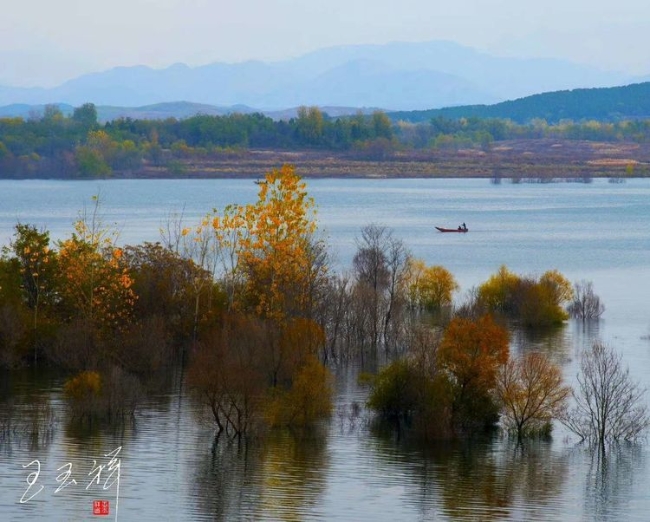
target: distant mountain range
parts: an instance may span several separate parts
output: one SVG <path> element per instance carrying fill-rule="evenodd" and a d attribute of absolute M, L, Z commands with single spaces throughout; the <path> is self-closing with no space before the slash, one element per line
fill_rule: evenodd
<path fill-rule="evenodd" d="M 260 112 L 276 120 L 287 120 L 297 116 L 298 107 L 294 107 L 275 111 L 262 111 L 243 105 L 234 105 L 229 107 L 187 102 L 169 102 L 137 107 L 97 106 L 98 120 L 102 123 L 120 118 L 143 119 L 164 119 L 171 118 L 182 119 L 197 115 L 221 116 L 234 113 L 247 114 Z M 9 117 L 19 117 L 25 119 L 42 117 L 46 105 L 12 104 L 0 107 L 0 118 Z M 350 115 L 360 112 L 367 114 L 374 112 L 378 108 L 367 108 L 323 106 L 321 110 L 331 117 Z M 66 117 L 72 115 L 75 107 L 69 104 L 52 104 L 57 106 Z"/>
<path fill-rule="evenodd" d="M 565 120 L 581 121 L 592 120 L 613 122 L 623 120 L 650 119 L 650 81 L 619 87 L 566 90 L 539 94 L 490 105 L 471 105 L 412 111 L 388 111 L 387 115 L 394 121 L 405 121 L 415 123 L 427 122 L 436 117 L 455 119 L 477 117 L 507 119 L 523 124 L 535 119 L 544 119 L 547 123 L 552 124 Z M 225 107 L 185 102 L 173 102 L 135 107 L 97 106 L 99 122 L 109 121 L 122 117 L 129 117 L 133 119 L 148 119 L 185 118 L 199 114 L 208 115 L 261 112 L 276 120 L 293 118 L 297 115 L 297 107 L 276 111 L 260 111 L 244 105 Z M 44 111 L 45 105 L 12 104 L 0 108 L 0 117 L 40 117 Z M 374 112 L 375 108 L 320 106 L 322 111 L 332 117 L 355 114 L 360 111 L 367 114 Z M 71 115 L 74 109 L 73 105 L 57 104 L 65 116 Z"/>
<path fill-rule="evenodd" d="M 179 64 L 158 70 L 143 66 L 113 68 L 107 71 L 84 75 L 53 88 L 23 88 L 0 86 L 0 106 L 20 104 L 34 105 L 56 103 L 78 106 L 89 101 L 100 106 L 127 107 L 146 107 L 162 103 L 185 101 L 205 105 L 203 112 L 211 113 L 207 106 L 230 112 L 233 106 L 250 107 L 266 112 L 306 105 L 337 107 L 381 108 L 385 110 L 420 110 L 463 105 L 490 104 L 544 92 L 589 87 L 607 87 L 627 84 L 644 80 L 621 73 L 601 70 L 556 59 L 527 59 L 496 57 L 450 42 L 435 41 L 419 43 L 399 43 L 334 47 L 316 51 L 292 60 L 270 63 L 255 61 L 232 64 L 216 63 L 194 68 Z"/>

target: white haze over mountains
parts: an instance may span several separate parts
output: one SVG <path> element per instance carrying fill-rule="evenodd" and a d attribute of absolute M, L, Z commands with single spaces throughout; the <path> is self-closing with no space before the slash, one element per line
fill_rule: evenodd
<path fill-rule="evenodd" d="M 650 32 L 650 3 L 646 0 L 548 0 L 538 2 L 469 0 L 440 1 L 422 0 L 259 0 L 91 0 L 7 0 L 2 6 L 0 40 L 0 85 L 53 87 L 75 77 L 120 66 L 145 65 L 159 70 L 177 62 L 194 67 L 214 63 L 238 63 L 252 59 L 273 62 L 288 60 L 315 50 L 339 45 L 382 44 L 393 41 L 422 42 L 436 40 L 452 41 L 496 56 L 556 58 L 605 70 L 621 71 L 631 75 L 650 75 L 650 56 L 647 51 L 647 36 Z"/>
<path fill-rule="evenodd" d="M 66 103 L 75 106 L 88 102 L 104 105 L 133 107 L 165 102 L 184 101 L 221 106 L 243 105 L 263 110 L 277 110 L 304 105 L 360 107 L 375 107 L 390 110 L 412 110 L 481 103 L 487 104 L 543 92 L 584 87 L 606 87 L 637 82 L 644 79 L 624 73 L 603 70 L 558 59 L 527 59 L 498 57 L 447 41 L 399 42 L 381 45 L 359 45 L 324 48 L 291 60 L 275 62 L 250 61 L 232 64 L 217 63 L 196 67 L 178 64 L 160 70 L 144 66 L 119 67 L 78 77 L 53 88 L 19 88 L 0 85 L 0 105 Z"/>

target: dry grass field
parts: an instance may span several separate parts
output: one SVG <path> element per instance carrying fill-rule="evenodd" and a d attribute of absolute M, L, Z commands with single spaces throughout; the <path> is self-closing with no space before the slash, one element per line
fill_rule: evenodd
<path fill-rule="evenodd" d="M 528 179 L 543 181 L 558 179 L 584 179 L 598 177 L 616 178 L 650 176 L 650 144 L 612 143 L 543 139 L 535 140 L 528 139 L 496 142 L 487 150 L 471 149 L 411 151 L 398 151 L 383 155 L 378 159 L 351 152 L 337 153 L 329 151 L 303 151 L 299 152 L 255 150 L 173 160 L 163 165 L 147 165 L 137 171 L 123 174 L 124 177 L 176 178 L 258 177 L 265 172 L 286 163 L 295 165 L 298 173 L 304 177 L 434 177 L 440 178 L 467 177 Z"/>

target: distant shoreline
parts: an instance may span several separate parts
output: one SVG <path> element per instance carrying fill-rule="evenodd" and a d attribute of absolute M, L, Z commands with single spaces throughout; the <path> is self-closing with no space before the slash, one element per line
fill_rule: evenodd
<path fill-rule="evenodd" d="M 562 179 L 650 177 L 650 145 L 644 144 L 541 139 L 537 140 L 525 139 L 496 142 L 488 149 L 430 150 L 397 151 L 381 158 L 363 157 L 344 152 L 318 151 L 288 151 L 254 150 L 207 158 L 193 157 L 174 161 L 173 167 L 148 165 L 136 172 L 117 174 L 113 177 L 126 178 L 182 179 L 187 178 L 229 178 L 256 177 L 285 163 L 293 164 L 300 175 L 307 178 L 503 178 L 551 180 L 558 178 Z"/>
<path fill-rule="evenodd" d="M 593 178 L 609 178 L 615 180 L 636 177 L 650 177 L 650 144 L 626 142 L 603 142 L 545 139 L 523 139 L 495 142 L 486 149 L 473 148 L 453 150 L 436 149 L 399 151 L 386 153 L 381 151 L 371 154 L 322 150 L 295 151 L 277 150 L 243 150 L 199 156 L 195 155 L 179 158 L 170 158 L 159 164 L 145 163 L 138 169 L 114 171 L 108 176 L 73 178 L 62 176 L 33 176 L 29 179 L 199 179 L 258 178 L 267 172 L 284 164 L 293 164 L 301 177 L 308 178 L 471 178 L 530 180 L 545 182 L 564 179 L 571 180 L 587 180 Z M 28 179 L 26 176 L 12 176 L 0 172 L 0 179 Z"/>

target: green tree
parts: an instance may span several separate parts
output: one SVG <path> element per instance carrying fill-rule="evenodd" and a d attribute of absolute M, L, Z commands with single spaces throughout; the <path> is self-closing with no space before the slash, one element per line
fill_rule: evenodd
<path fill-rule="evenodd" d="M 10 368 L 21 365 L 31 349 L 29 342 L 29 326 L 31 322 L 31 312 L 26 305 L 21 280 L 20 266 L 16 258 L 3 256 L 0 260 L 0 367 L 6 367 Z"/>
<path fill-rule="evenodd" d="M 87 103 L 74 109 L 71 117 L 72 121 L 80 125 L 85 132 L 96 128 L 98 124 L 97 113 L 96 106 L 92 103 Z"/>
<path fill-rule="evenodd" d="M 298 110 L 296 129 L 299 141 L 304 144 L 313 146 L 320 145 L 324 134 L 324 120 L 323 113 L 316 107 L 308 107 L 301 106 Z"/>
<path fill-rule="evenodd" d="M 18 223 L 15 227 L 14 238 L 8 248 L 2 249 L 5 255 L 11 253 L 19 263 L 22 285 L 28 307 L 32 310 L 32 323 L 34 364 L 38 359 L 38 352 L 39 342 L 38 333 L 42 307 L 52 307 L 56 298 L 55 282 L 57 257 L 55 252 L 50 249 L 49 231 L 39 231 L 35 226 Z"/>
<path fill-rule="evenodd" d="M 9 158 L 11 153 L 4 143 L 0 140 L 0 162 L 4 160 Z"/>
<path fill-rule="evenodd" d="M 101 177 L 109 175 L 111 173 L 111 169 L 102 157 L 101 153 L 86 146 L 78 146 L 75 151 L 75 161 L 80 174 L 84 177 Z"/>
<path fill-rule="evenodd" d="M 420 393 L 423 383 L 415 367 L 406 359 L 399 359 L 384 367 L 372 381 L 372 391 L 368 400 L 368 406 L 372 409 L 379 412 L 387 418 L 399 421 L 408 421 L 413 414 L 421 407 L 420 400 Z"/>
<path fill-rule="evenodd" d="M 54 104 L 48 104 L 44 106 L 44 111 L 42 119 L 43 122 L 49 125 L 55 124 L 58 125 L 62 124 L 64 119 L 64 115 L 58 105 Z"/>
<path fill-rule="evenodd" d="M 409 434 L 422 439 L 448 438 L 452 436 L 453 430 L 451 414 L 453 397 L 449 379 L 441 370 L 438 361 L 439 336 L 427 327 L 415 327 L 408 355 L 394 361 L 382 368 L 376 376 L 372 377 L 361 375 L 360 380 L 369 382 L 371 389 L 368 402 L 368 406 L 379 414 L 381 418 L 396 427 L 399 435 L 403 428 L 407 428 Z"/>
<path fill-rule="evenodd" d="M 384 138 L 390 141 L 393 137 L 392 125 L 390 120 L 386 114 L 382 111 L 375 111 L 372 115 L 371 123 L 373 131 L 375 138 Z"/>

